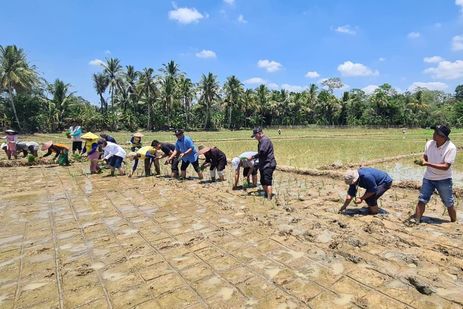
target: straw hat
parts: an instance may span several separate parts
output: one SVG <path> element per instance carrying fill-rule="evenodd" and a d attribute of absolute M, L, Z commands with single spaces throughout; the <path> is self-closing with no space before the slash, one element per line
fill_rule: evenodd
<path fill-rule="evenodd" d="M 16 131 L 11 129 L 7 129 L 6 131 L 5 129 L 5 133 L 10 134 L 17 134 L 17 132 Z"/>
<path fill-rule="evenodd" d="M 198 147 L 199 153 L 198 151 L 199 155 L 203 155 L 207 152 L 211 150 L 211 148 L 203 145 L 201 145 Z"/>
<path fill-rule="evenodd" d="M 43 151 L 48 150 L 51 146 L 53 143 L 52 141 L 48 141 L 44 143 L 43 142 L 41 149 Z"/>
<path fill-rule="evenodd" d="M 143 137 L 143 134 L 139 132 L 137 132 L 132 135 L 135 137 L 141 137 L 139 138 Z"/>
<path fill-rule="evenodd" d="M 80 137 L 82 138 L 80 139 L 93 140 L 100 139 L 98 138 L 100 137 L 95 134 L 91 132 L 89 132 L 84 134 Z"/>

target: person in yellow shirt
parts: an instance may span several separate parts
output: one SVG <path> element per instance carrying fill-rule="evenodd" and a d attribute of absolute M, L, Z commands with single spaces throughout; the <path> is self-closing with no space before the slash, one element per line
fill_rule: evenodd
<path fill-rule="evenodd" d="M 150 146 L 146 146 L 137 150 L 137 152 L 132 152 L 128 154 L 128 158 L 132 159 L 133 163 L 131 171 L 129 174 L 129 177 L 132 177 L 133 173 L 134 173 L 138 166 L 139 159 L 143 159 L 144 161 L 145 176 L 150 176 L 151 174 L 151 166 L 155 160 L 156 156 L 156 151 L 157 151 L 154 147 Z M 157 174 L 160 174 L 159 165 L 155 165 Z"/>

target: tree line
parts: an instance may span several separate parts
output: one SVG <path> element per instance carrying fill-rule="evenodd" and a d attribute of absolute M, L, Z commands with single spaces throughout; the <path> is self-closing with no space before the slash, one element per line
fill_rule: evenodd
<path fill-rule="evenodd" d="M 401 93 L 387 83 L 380 86 L 370 95 L 359 89 L 346 90 L 341 97 L 336 97 L 333 92 L 344 87 L 341 79 L 335 77 L 323 81 L 320 88 L 313 83 L 303 92 L 292 92 L 285 90 L 272 90 L 263 84 L 254 89 L 249 89 L 234 75 L 228 77 L 222 86 L 214 73 L 203 74 L 198 82 L 193 82 L 174 60 L 162 65 L 158 70 L 148 67 L 138 71 L 132 65 L 123 66 L 118 58 L 108 58 L 100 63 L 102 71 L 91 76 L 99 102 L 89 102 L 73 91 L 71 85 L 59 79 L 50 83 L 40 76 L 36 67 L 29 62 L 23 49 L 12 46 L 0 46 L 0 126 L 17 128 L 23 132 L 54 132 L 61 131 L 75 121 L 88 130 L 96 131 L 105 130 L 164 130 L 174 128 L 214 130 L 224 128 L 233 130 L 257 126 L 328 125 L 340 125 L 359 126 L 364 125 L 389 126 L 426 127 L 436 123 L 444 123 L 459 127 L 463 126 L 463 85 L 457 86 L 453 94 L 421 88 Z"/>

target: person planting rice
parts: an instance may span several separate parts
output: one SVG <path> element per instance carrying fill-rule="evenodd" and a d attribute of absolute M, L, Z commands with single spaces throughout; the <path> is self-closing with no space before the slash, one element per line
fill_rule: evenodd
<path fill-rule="evenodd" d="M 69 129 L 69 135 L 71 136 L 72 144 L 72 152 L 74 155 L 76 151 L 82 152 L 82 139 L 81 141 L 82 130 L 80 126 L 76 124 L 78 123 L 76 122 L 74 122 L 72 126 Z"/>
<path fill-rule="evenodd" d="M 83 147 L 82 154 L 88 153 L 87 154 L 87 158 L 89 159 L 90 163 L 90 173 L 92 174 L 96 174 L 100 172 L 101 171 L 99 167 L 98 162 L 100 155 L 98 140 L 99 138 L 97 135 L 90 132 L 89 132 L 81 136 L 81 138 L 85 141 L 84 149 Z"/>
<path fill-rule="evenodd" d="M 421 166 L 426 166 L 426 170 L 423 178 L 415 213 L 410 220 L 411 223 L 420 223 L 426 206 L 435 190 L 439 193 L 441 199 L 447 209 L 451 222 L 457 221 L 457 216 L 454 204 L 453 190 L 452 173 L 451 167 L 455 160 L 457 151 L 456 147 L 450 140 L 449 136 L 451 129 L 444 125 L 438 125 L 433 127 L 434 131 L 432 140 L 428 141 L 425 146 L 425 150 L 422 159 L 414 162 Z"/>
<path fill-rule="evenodd" d="M 26 157 L 29 153 L 35 157 L 38 157 L 38 154 L 39 144 L 35 142 L 31 141 L 27 142 L 17 142 L 16 145 L 17 151 L 23 153 L 23 157 Z"/>
<path fill-rule="evenodd" d="M 8 135 L 5 136 L 7 148 L 7 154 L 8 160 L 11 160 L 12 155 L 16 160 L 17 158 L 17 151 L 16 147 L 17 139 L 17 132 L 11 129 L 9 129 L 4 132 Z"/>
<path fill-rule="evenodd" d="M 132 168 L 128 176 L 131 177 L 137 168 L 138 167 L 138 163 L 140 159 L 144 160 L 144 164 L 145 176 L 150 176 L 151 174 L 151 166 L 154 161 L 156 158 L 156 151 L 157 151 L 154 147 L 150 146 L 146 146 L 141 148 L 136 152 L 132 152 L 128 154 L 128 158 L 132 159 L 134 161 L 132 167 Z M 156 174 L 158 175 L 160 174 L 159 165 L 156 169 Z"/>
<path fill-rule="evenodd" d="M 257 172 L 258 160 L 248 160 L 248 157 L 256 156 L 257 152 L 248 151 L 241 154 L 237 157 L 234 157 L 231 162 L 232 168 L 235 172 L 233 190 L 237 190 L 240 176 L 240 168 L 243 167 L 243 177 L 246 177 L 246 182 L 244 187 L 248 187 L 251 182 L 250 179 L 252 175 L 252 186 L 257 187 Z"/>
<path fill-rule="evenodd" d="M 391 188 L 393 180 L 387 173 L 377 169 L 368 167 L 363 167 L 357 170 L 348 170 L 344 176 L 344 181 L 349 187 L 345 201 L 342 207 L 340 208 L 339 213 L 342 213 L 353 199 L 355 204 L 361 204 L 364 200 L 367 204 L 369 214 L 377 214 L 379 211 L 377 201 L 385 192 Z M 359 187 L 366 189 L 365 193 L 360 197 L 356 197 L 356 196 Z"/>
<path fill-rule="evenodd" d="M 125 150 L 119 145 L 114 143 L 108 142 L 104 139 L 100 139 L 99 143 L 102 147 L 104 151 L 104 160 L 110 165 L 111 171 L 111 176 L 114 176 L 115 170 L 118 169 L 121 176 L 126 174 L 122 167 L 122 163 L 126 156 Z"/>
<path fill-rule="evenodd" d="M 272 199 L 272 191 L 273 173 L 275 169 L 277 164 L 274 155 L 274 150 L 273 145 L 270 139 L 266 136 L 260 127 L 258 127 L 253 130 L 252 138 L 258 139 L 258 150 L 257 154 L 248 157 L 248 160 L 254 160 L 258 159 L 259 163 L 260 181 L 264 189 L 265 195 L 268 199 Z"/>
<path fill-rule="evenodd" d="M 99 135 L 101 136 L 100 137 L 104 139 L 109 142 L 111 142 L 117 144 L 117 143 L 114 137 L 111 136 L 107 134 L 103 133 Z"/>
<path fill-rule="evenodd" d="M 227 164 L 227 159 L 225 154 L 221 150 L 216 147 L 212 147 L 212 148 L 201 145 L 198 149 L 199 151 L 199 155 L 204 155 L 206 161 L 200 166 L 202 171 L 206 166 L 210 166 L 210 173 L 211 181 L 216 181 L 216 173 L 220 181 L 225 181 L 224 175 L 224 171 Z"/>
<path fill-rule="evenodd" d="M 137 132 L 133 134 L 130 140 L 131 147 L 131 151 L 134 152 L 141 148 L 142 148 L 142 140 L 143 134 L 138 132 Z"/>
<path fill-rule="evenodd" d="M 195 148 L 195 146 L 192 140 L 189 136 L 185 136 L 183 129 L 177 129 L 174 134 L 177 138 L 177 143 L 176 141 L 175 149 L 169 158 L 169 162 L 173 162 L 177 155 L 182 162 L 181 167 L 181 178 L 186 178 L 186 172 L 187 168 L 191 163 L 198 175 L 198 179 L 203 179 L 203 175 L 200 169 L 198 158 L 198 154 Z"/>
<path fill-rule="evenodd" d="M 62 144 L 53 144 L 52 140 L 47 142 L 43 144 L 42 145 L 41 150 L 43 151 L 47 151 L 47 153 L 41 157 L 46 157 L 52 154 L 52 153 L 56 153 L 53 159 L 55 162 L 57 159 L 57 163 L 61 166 L 66 166 L 70 165 L 68 156 L 69 152 L 69 148 L 66 146 Z"/>
<path fill-rule="evenodd" d="M 161 150 L 162 151 L 162 155 L 161 156 L 157 156 L 154 162 L 155 166 L 155 168 L 158 168 L 159 164 L 159 160 L 163 158 L 168 157 L 168 158 L 173 154 L 175 150 L 175 146 L 174 144 L 166 143 L 161 143 L 157 140 L 153 140 L 151 145 L 157 150 Z M 169 163 L 169 159 L 165 160 L 165 165 L 171 164 L 171 171 L 172 175 L 170 176 L 177 178 L 179 175 L 179 171 L 178 167 L 179 163 L 179 159 L 176 155 Z"/>

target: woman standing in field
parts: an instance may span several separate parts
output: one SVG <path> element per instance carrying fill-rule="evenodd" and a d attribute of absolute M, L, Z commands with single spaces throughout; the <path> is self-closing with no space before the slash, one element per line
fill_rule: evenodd
<path fill-rule="evenodd" d="M 92 174 L 96 174 L 100 172 L 101 171 L 98 165 L 99 156 L 100 156 L 98 141 L 98 136 L 90 132 L 89 132 L 85 134 L 80 137 L 85 141 L 85 144 L 83 149 L 82 154 L 87 153 L 87 156 L 90 162 L 90 173 Z"/>
<path fill-rule="evenodd" d="M 9 129 L 4 132 L 7 134 L 5 138 L 6 139 L 7 149 L 7 156 L 10 161 L 12 154 L 16 160 L 17 158 L 16 144 L 17 142 L 17 132 L 11 129 Z"/>
<path fill-rule="evenodd" d="M 53 159 L 58 161 L 57 163 L 62 166 L 66 166 L 70 165 L 68 157 L 69 149 L 67 146 L 60 144 L 53 144 L 52 140 L 47 142 L 42 145 L 41 151 L 47 151 L 47 153 L 42 157 L 46 157 L 50 155 L 51 155 L 54 151 L 55 155 Z"/>

